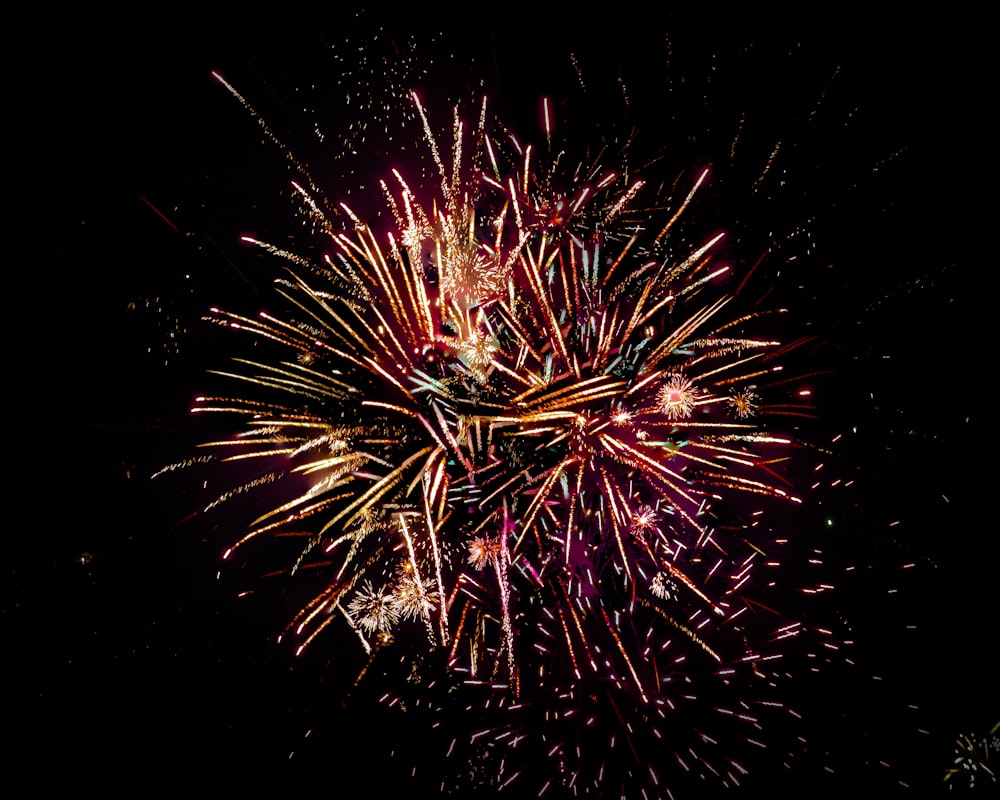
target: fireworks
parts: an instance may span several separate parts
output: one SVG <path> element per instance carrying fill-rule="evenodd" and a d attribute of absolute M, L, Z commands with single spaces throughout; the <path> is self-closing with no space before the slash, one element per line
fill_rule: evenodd
<path fill-rule="evenodd" d="M 351 617 L 359 626 L 369 633 L 384 632 L 389 631 L 398 620 L 399 616 L 391 596 L 384 595 L 373 588 L 370 582 L 366 582 L 356 593 L 348 606 L 348 610 Z"/>
<path fill-rule="evenodd" d="M 233 524 L 249 508 L 250 524 L 227 544 L 226 561 L 244 566 L 262 558 L 302 599 L 279 636 L 298 655 L 334 650 L 351 670 L 349 685 L 393 704 L 408 691 L 442 713 L 458 696 L 475 720 L 447 742 L 451 760 L 491 765 L 485 781 L 495 788 L 532 783 L 538 791 L 604 796 L 608 790 L 663 798 L 708 781 L 737 786 L 762 754 L 787 759 L 771 732 L 795 720 L 779 689 L 792 658 L 837 652 L 832 630 L 806 625 L 786 598 L 830 589 L 812 582 L 773 588 L 796 529 L 789 520 L 803 493 L 794 464 L 804 452 L 795 434 L 813 414 L 798 379 L 796 342 L 784 344 L 781 307 L 758 302 L 748 270 L 724 233 L 701 230 L 698 216 L 713 174 L 701 169 L 665 179 L 624 145 L 592 152 L 558 144 L 547 126 L 535 144 L 502 127 L 488 99 L 443 110 L 409 95 L 400 114 L 415 123 L 434 176 L 389 163 L 377 190 L 384 214 L 356 187 L 331 187 L 351 204 L 330 200 L 296 159 L 293 200 L 316 239 L 302 248 L 243 237 L 281 272 L 274 283 L 277 309 L 256 315 L 213 308 L 209 319 L 241 336 L 245 349 L 215 373 L 221 390 L 198 398 L 193 412 L 216 417 L 224 430 L 186 464 L 232 466 L 234 481 L 202 507 Z M 247 109 L 250 102 L 216 76 Z"/>
<path fill-rule="evenodd" d="M 664 382 L 659 391 L 657 409 L 669 420 L 682 420 L 690 417 L 697 403 L 698 391 L 694 383 L 681 375 L 672 375 Z"/>
<path fill-rule="evenodd" d="M 995 755 L 1000 747 L 1000 721 L 992 727 L 987 735 L 963 734 L 955 740 L 953 765 L 945 772 L 944 782 L 951 788 L 961 785 L 970 790 L 975 788 L 978 779 L 980 785 L 997 783 L 997 774 L 991 766 L 991 761 L 995 761 Z"/>

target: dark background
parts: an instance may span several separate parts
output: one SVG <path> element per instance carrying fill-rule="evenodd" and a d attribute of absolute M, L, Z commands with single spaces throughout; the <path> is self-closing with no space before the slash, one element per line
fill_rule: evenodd
<path fill-rule="evenodd" d="M 739 115 L 746 115 L 745 164 L 760 165 L 777 138 L 787 141 L 779 162 L 793 188 L 746 208 L 722 206 L 718 218 L 737 217 L 748 241 L 764 213 L 782 221 L 813 218 L 819 256 L 797 306 L 840 373 L 821 405 L 830 432 L 847 431 L 836 466 L 855 487 L 829 502 L 836 532 L 825 542 L 863 571 L 839 601 L 839 612 L 855 621 L 859 674 L 875 675 L 818 704 L 817 737 L 848 754 L 836 775 L 762 775 L 747 787 L 791 787 L 942 786 L 959 733 L 984 733 L 1000 719 L 995 677 L 993 442 L 986 415 L 995 357 L 990 320 L 994 279 L 994 144 L 988 124 L 994 92 L 985 21 L 958 13 L 922 18 L 704 11 L 610 14 L 569 7 L 541 21 L 518 9 L 474 19 L 365 12 L 290 24 L 270 19 L 237 31 L 177 17 L 133 23 L 87 16 L 12 32 L 33 43 L 30 57 L 10 59 L 9 183 L 8 373 L 11 487 L 2 615 L 11 708 L 9 764 L 40 786 L 118 789 L 211 782 L 220 787 L 365 780 L 383 788 L 408 786 L 406 759 L 383 759 L 387 742 L 420 753 L 420 735 L 378 715 L 345 708 L 323 679 L 325 655 L 304 663 L 273 641 L 289 610 L 266 596 L 237 599 L 238 583 L 217 574 L 230 533 L 178 524 L 196 508 L 194 487 L 148 480 L 161 467 L 185 457 L 197 436 L 186 410 L 218 345 L 198 318 L 214 302 L 252 312 L 262 289 L 240 234 L 287 226 L 283 165 L 249 116 L 209 74 L 220 69 L 283 135 L 295 127 L 298 86 L 320 84 L 304 102 L 318 104 L 336 68 L 327 55 L 353 39 L 377 49 L 414 38 L 426 41 L 437 66 L 427 91 L 444 97 L 476 75 L 518 126 L 531 127 L 539 94 L 567 92 L 567 53 L 575 53 L 599 86 L 622 70 L 643 130 L 660 130 L 679 162 L 707 163 L 728 150 Z M 316 173 L 333 182 L 343 167 L 333 158 Z M 745 182 L 757 170 L 744 165 L 729 172 Z M 820 96 L 825 98 L 815 124 L 807 121 Z"/>

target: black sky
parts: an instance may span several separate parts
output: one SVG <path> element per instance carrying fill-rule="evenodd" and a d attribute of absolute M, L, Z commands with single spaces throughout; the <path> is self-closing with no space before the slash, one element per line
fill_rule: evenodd
<path fill-rule="evenodd" d="M 281 162 L 259 142 L 253 122 L 209 75 L 214 68 L 279 111 L 287 93 L 356 22 L 310 20 L 293 25 L 262 22 L 237 33 L 183 19 L 117 28 L 89 18 L 34 37 L 33 56 L 8 64 L 17 145 L 10 147 L 14 289 L 8 385 L 16 406 L 31 404 L 30 425 L 9 419 L 26 459 L 15 459 L 3 611 L 13 701 L 11 765 L 43 785 L 105 788 L 187 784 L 200 771 L 219 787 L 328 778 L 327 790 L 364 773 L 371 786 L 407 786 L 404 767 L 376 756 L 383 720 L 339 710 L 318 662 L 302 666 L 272 640 L 288 609 L 264 600 L 236 601 L 231 583 L 216 579 L 222 542 L 175 524 L 192 509 L 146 479 L 191 436 L 185 411 L 211 354 L 197 319 L 210 303 L 256 300 L 250 260 L 237 244 L 246 210 L 264 220 L 283 204 L 272 193 Z M 834 271 L 819 274 L 812 316 L 844 375 L 829 424 L 872 431 L 844 446 L 859 488 L 837 519 L 873 552 L 857 560 L 885 570 L 870 581 L 899 592 L 869 617 L 862 597 L 847 599 L 873 671 L 884 673 L 885 705 L 920 710 L 871 721 L 871 736 L 910 784 L 938 786 L 959 733 L 983 732 L 1000 719 L 991 648 L 995 643 L 993 455 L 986 415 L 994 357 L 988 327 L 993 250 L 992 70 L 984 21 L 955 13 L 935 18 L 875 18 L 856 12 L 828 19 L 744 11 L 736 18 L 704 11 L 585 17 L 573 6 L 544 23 L 518 16 L 478 20 L 385 18 L 384 26 L 398 39 L 443 33 L 442 53 L 470 47 L 511 115 L 528 124 L 538 94 L 560 91 L 571 51 L 599 82 L 623 72 L 636 99 L 661 85 L 650 73 L 663 67 L 662 35 L 669 32 L 677 95 L 635 109 L 645 125 L 687 126 L 699 135 L 663 134 L 693 158 L 710 160 L 731 141 L 734 112 L 746 112 L 761 145 L 789 130 L 795 141 L 792 176 L 808 187 L 775 207 L 787 217 L 796 201 L 813 204 Z M 822 134 L 801 121 L 824 91 L 830 92 Z M 839 790 L 867 785 L 874 770 L 869 765 L 840 777 Z M 850 713 L 863 719 L 866 698 L 854 696 Z M 753 62 L 761 72 L 743 76 L 732 66 Z M 442 81 L 464 82 L 461 70 Z"/>

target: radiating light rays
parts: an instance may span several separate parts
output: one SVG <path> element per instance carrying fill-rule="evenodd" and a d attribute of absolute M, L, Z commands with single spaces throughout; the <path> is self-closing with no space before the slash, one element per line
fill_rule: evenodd
<path fill-rule="evenodd" d="M 473 739 L 497 743 L 555 741 L 575 786 L 589 794 L 602 785 L 587 749 L 625 742 L 619 779 L 662 794 L 670 777 L 639 767 L 656 745 L 630 721 L 656 719 L 654 740 L 671 724 L 662 714 L 688 675 L 752 679 L 774 625 L 757 644 L 758 609 L 746 599 L 773 544 L 771 528 L 745 516 L 765 501 L 785 505 L 798 499 L 772 466 L 795 452 L 795 440 L 770 426 L 783 413 L 809 413 L 784 365 L 793 350 L 772 337 L 774 317 L 761 309 L 727 318 L 737 299 L 721 290 L 734 268 L 715 256 L 722 234 L 702 237 L 686 252 L 673 241 L 709 174 L 702 170 L 676 198 L 646 197 L 652 185 L 623 164 L 572 163 L 565 150 L 535 149 L 494 126 L 484 99 L 470 124 L 453 108 L 450 147 L 444 147 L 430 112 L 415 93 L 410 98 L 438 176 L 431 189 L 394 168 L 378 187 L 390 213 L 378 224 L 322 198 L 313 183 L 293 185 L 300 212 L 319 224 L 321 256 L 304 256 L 247 235 L 243 240 L 285 267 L 275 286 L 286 310 L 251 317 L 212 308 L 211 320 L 245 338 L 253 353 L 211 373 L 233 392 L 197 398 L 193 411 L 237 421 L 247 432 L 204 443 L 216 463 L 261 463 L 262 477 L 244 481 L 209 505 L 212 513 L 257 491 L 251 522 L 225 553 L 263 546 L 294 530 L 299 546 L 285 567 L 289 577 L 309 574 L 312 589 L 282 635 L 301 654 L 346 631 L 368 658 L 355 682 L 375 680 L 372 669 L 381 659 L 436 658 L 484 703 L 485 721 Z M 607 737 L 572 732 L 591 701 L 609 714 Z M 733 764 L 695 749 L 693 759 L 720 773 Z M 533 711 L 574 725 L 536 728 Z M 522 770 L 516 765 L 495 776 L 500 786 Z M 323 208 L 339 208 L 348 225 L 326 215 Z M 504 721 L 493 710 L 527 709 Z M 734 714 L 753 727 L 758 718 Z"/>
<path fill-rule="evenodd" d="M 657 396 L 657 409 L 669 420 L 674 421 L 689 418 L 698 402 L 698 391 L 692 381 L 682 375 L 675 374 L 668 377 L 659 390 Z"/>
<path fill-rule="evenodd" d="M 372 586 L 370 582 L 366 582 L 354 595 L 347 608 L 348 612 L 357 625 L 369 633 L 385 632 L 390 630 L 398 620 L 400 615 L 393 596 L 376 589 Z"/>

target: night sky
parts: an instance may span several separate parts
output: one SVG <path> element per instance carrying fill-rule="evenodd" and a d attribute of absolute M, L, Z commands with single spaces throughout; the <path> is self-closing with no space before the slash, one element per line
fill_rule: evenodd
<path fill-rule="evenodd" d="M 181 19 L 116 29 L 89 17 L 36 37 L 35 59 L 8 64 L 18 145 L 10 148 L 14 291 L 8 294 L 8 391 L 14 399 L 7 426 L 15 431 L 2 614 L 13 713 L 8 764 L 43 787 L 121 791 L 160 786 L 283 787 L 342 792 L 355 785 L 384 790 L 412 786 L 407 758 L 384 759 L 385 747 L 423 754 L 435 745 L 415 724 L 342 704 L 325 675 L 334 651 L 299 660 L 273 639 L 294 608 L 263 590 L 240 600 L 241 581 L 217 573 L 233 532 L 181 522 L 197 508 L 195 486 L 148 480 L 161 466 L 184 459 L 201 432 L 186 413 L 208 367 L 217 363 L 227 344 L 199 318 L 212 303 L 253 312 L 267 292 L 241 234 L 283 235 L 290 227 L 282 158 L 261 139 L 256 123 L 209 74 L 218 69 L 263 113 L 294 149 L 299 92 L 331 128 L 352 118 L 341 109 L 332 52 L 379 29 L 375 11 L 290 25 L 265 20 L 238 33 Z M 837 607 L 855 623 L 858 676 L 815 705 L 816 740 L 841 751 L 837 775 L 766 773 L 748 779 L 746 797 L 759 791 L 891 789 L 898 783 L 941 789 L 959 734 L 985 734 L 1000 718 L 996 678 L 994 448 L 986 414 L 995 360 L 987 329 L 995 264 L 992 75 L 984 21 L 960 16 L 901 20 L 850 13 L 833 19 L 709 11 L 583 19 L 570 7 L 543 23 L 514 11 L 500 19 L 386 18 L 376 48 L 415 37 L 435 63 L 425 91 L 446 98 L 476 75 L 518 128 L 532 126 L 539 96 L 569 93 L 573 52 L 599 96 L 623 75 L 641 131 L 663 138 L 680 164 L 724 161 L 738 120 L 744 116 L 746 163 L 762 164 L 778 138 L 789 189 L 742 213 L 725 204 L 710 213 L 738 218 L 748 237 L 772 214 L 781 229 L 811 217 L 818 251 L 795 310 L 837 376 L 819 402 L 826 433 L 856 429 L 831 465 L 855 485 L 824 511 L 835 522 L 825 541 L 834 562 L 865 566 Z M 336 197 L 341 163 L 302 133 L 305 155 Z M 754 174 L 746 168 L 728 172 L 735 185 Z"/>

